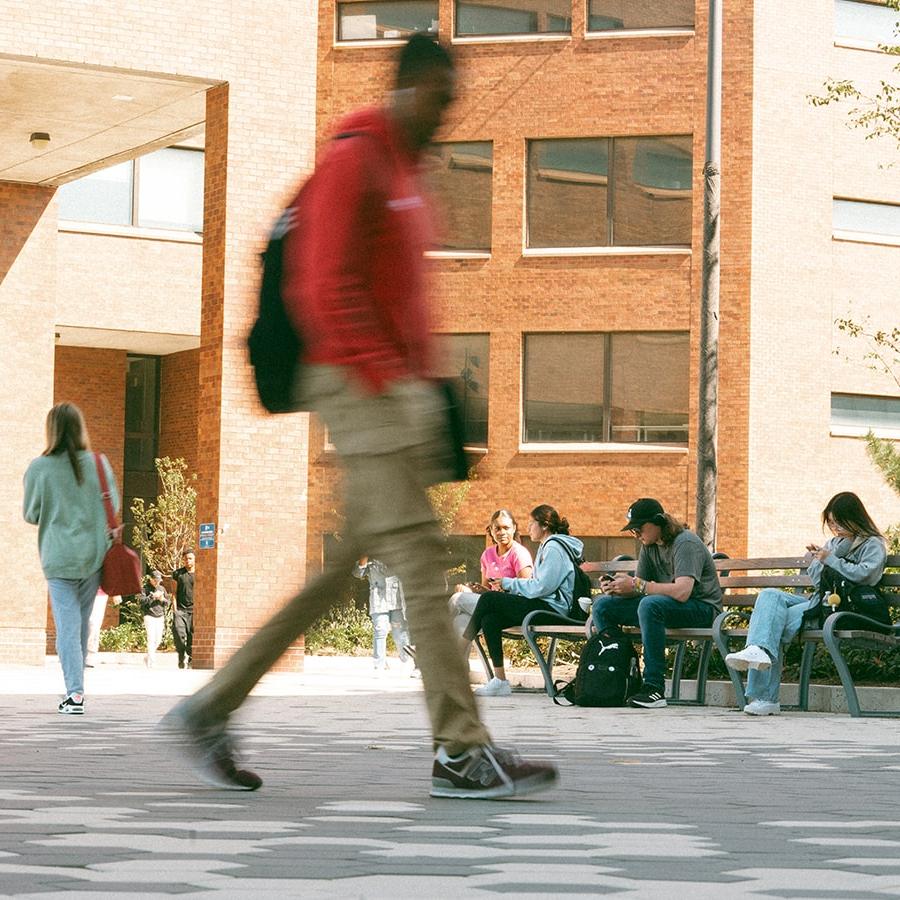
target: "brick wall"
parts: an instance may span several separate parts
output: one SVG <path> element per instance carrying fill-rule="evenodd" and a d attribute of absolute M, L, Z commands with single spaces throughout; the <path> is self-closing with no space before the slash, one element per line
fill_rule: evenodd
<path fill-rule="evenodd" d="M 216 172 L 206 188 L 207 218 L 203 250 L 203 319 L 199 360 L 197 465 L 201 475 L 200 521 L 215 521 L 222 529 L 216 550 L 198 552 L 197 665 L 220 664 L 305 578 L 306 468 L 306 417 L 266 417 L 260 412 L 247 366 L 244 341 L 255 306 L 260 250 L 271 222 L 312 158 L 314 132 L 316 4 L 274 0 L 261 7 L 238 8 L 225 0 L 212 0 L 198 9 L 173 0 L 155 0 L 152 5 L 71 4 L 65 0 L 48 0 L 37 13 L 18 4 L 0 4 L 0 53 L 111 67 L 119 70 L 160 72 L 219 81 L 228 86 L 212 92 L 207 134 L 207 172 Z M 45 381 L 41 396 L 25 405 L 26 414 L 6 418 L 24 424 L 21 449 L 10 458 L 9 471 L 19 478 L 24 460 L 40 450 L 41 419 L 51 401 L 56 249 L 45 246 L 29 271 L 25 296 L 47 305 L 24 326 L 31 359 L 19 370 Z M 19 302 L 20 291 L 0 284 L 0 314 L 6 322 L 9 296 Z M 33 609 L 43 653 L 44 593 Z M 147 287 L 154 303 L 165 294 L 165 278 Z M 34 561 L 33 534 L 28 534 L 30 553 L 16 544 L 19 558 Z M 19 238 L 25 242 L 38 216 L 34 214 Z M 296 668 L 301 662 L 296 649 L 284 659 Z M 165 315 L 156 316 L 155 330 L 164 330 Z M 10 506 L 22 500 L 10 489 Z M 56 244 L 55 221 L 47 232 Z M 25 429 L 34 420 L 33 437 Z"/>
<path fill-rule="evenodd" d="M 3 544 L 8 559 L 17 561 L 16 603 L 0 604 L 0 663 L 42 664 L 44 659 L 47 594 L 37 551 L 37 530 L 22 520 L 22 477 L 29 462 L 45 448 L 45 417 L 53 402 L 53 344 L 54 299 L 56 287 L 55 230 L 56 223 L 52 189 L 0 182 L 0 373 L 0 418 L 5 424 L 0 445 L 0 521 L 4 521 Z"/>
<path fill-rule="evenodd" d="M 493 149 L 492 249 L 490 259 L 434 261 L 435 320 L 438 331 L 490 334 L 489 442 L 454 531 L 481 534 L 488 514 L 498 506 L 510 506 L 522 520 L 537 503 L 550 502 L 570 519 L 574 534 L 617 535 L 627 506 L 639 496 L 657 496 L 671 512 L 692 522 L 695 503 L 696 361 L 698 349 L 705 99 L 706 4 L 696 4 L 696 37 L 584 40 L 584 6 L 572 3 L 572 37 L 561 41 L 493 42 L 455 46 L 458 97 L 438 138 L 447 141 L 492 141 Z M 583 331 L 690 331 L 691 339 L 690 438 L 687 450 L 655 451 L 644 448 L 539 453 L 520 448 L 523 333 Z M 531 139 L 642 135 L 693 135 L 693 194 L 690 210 L 690 255 L 523 256 L 527 142 Z M 728 176 L 722 216 L 722 283 L 718 546 L 732 554 L 743 553 L 747 539 L 747 479 L 750 174 L 752 81 L 752 9 L 736 0 L 726 0 L 725 93 L 723 167 Z M 333 3 L 320 3 L 317 125 L 319 141 L 325 140 L 336 118 L 358 105 L 379 102 L 390 85 L 395 48 L 333 47 Z M 318 499 L 335 496 L 333 465 L 327 460 L 314 464 L 310 487 Z M 684 221 L 685 203 L 662 204 L 673 223 L 661 225 L 667 236 Z M 451 37 L 452 1 L 440 0 L 441 40 Z M 650 203 L 648 197 L 626 193 L 636 203 Z M 557 213 L 575 200 L 567 199 L 555 206 Z M 622 143 L 628 153 L 635 143 Z"/>
<path fill-rule="evenodd" d="M 198 444 L 199 377 L 199 350 L 190 350 L 161 357 L 160 370 L 160 419 L 158 452 L 160 457 L 183 458 L 187 461 L 189 473 L 198 472 L 199 461 Z"/>

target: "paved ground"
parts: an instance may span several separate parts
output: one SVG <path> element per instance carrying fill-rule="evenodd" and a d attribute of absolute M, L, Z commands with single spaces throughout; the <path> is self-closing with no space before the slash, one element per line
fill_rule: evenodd
<path fill-rule="evenodd" d="M 57 670 L 0 669 L 0 896 L 32 897 L 223 896 L 443 898 L 507 896 L 760 897 L 858 898 L 900 895 L 899 749 L 896 722 L 820 714 L 789 714 L 759 721 L 728 710 L 676 708 L 658 711 L 561 709 L 536 692 L 495 699 L 482 707 L 498 741 L 558 762 L 563 780 L 558 790 L 529 800 L 485 802 L 428 799 L 430 751 L 418 684 L 394 674 L 374 681 L 366 661 L 317 660 L 305 676 L 271 676 L 242 712 L 238 727 L 248 760 L 266 781 L 261 792 L 242 794 L 205 789 L 194 784 L 154 727 L 174 696 L 202 681 L 206 673 L 109 665 L 90 672 L 87 716 L 67 719 L 54 713 Z"/>

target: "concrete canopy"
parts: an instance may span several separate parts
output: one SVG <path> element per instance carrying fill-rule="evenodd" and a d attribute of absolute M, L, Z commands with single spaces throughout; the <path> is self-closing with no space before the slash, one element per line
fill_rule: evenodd
<path fill-rule="evenodd" d="M 55 186 L 161 147 L 181 142 L 204 130 L 206 90 L 220 82 L 208 80 L 0 55 L 0 180 Z M 34 131 L 50 134 L 49 146 L 35 149 L 28 140 Z"/>

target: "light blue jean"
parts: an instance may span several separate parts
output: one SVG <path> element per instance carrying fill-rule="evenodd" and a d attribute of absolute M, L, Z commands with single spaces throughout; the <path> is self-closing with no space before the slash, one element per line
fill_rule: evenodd
<path fill-rule="evenodd" d="M 746 644 L 758 646 L 767 651 L 774 661 L 768 670 L 749 669 L 745 694 L 748 700 L 754 699 L 778 703 L 783 663 L 784 648 L 798 633 L 801 626 L 803 613 L 809 606 L 810 598 L 769 588 L 761 591 L 756 600 L 750 622 Z"/>
<path fill-rule="evenodd" d="M 389 630 L 391 631 L 401 661 L 404 662 L 409 658 L 403 649 L 410 644 L 408 626 L 402 609 L 396 609 L 388 612 L 372 613 L 371 617 L 373 624 L 374 635 L 373 656 L 376 669 L 386 668 L 386 643 Z"/>
<path fill-rule="evenodd" d="M 56 649 L 63 672 L 66 694 L 84 694 L 84 670 L 91 614 L 100 583 L 101 571 L 81 579 L 49 578 L 48 583 L 52 611 L 56 629 Z"/>

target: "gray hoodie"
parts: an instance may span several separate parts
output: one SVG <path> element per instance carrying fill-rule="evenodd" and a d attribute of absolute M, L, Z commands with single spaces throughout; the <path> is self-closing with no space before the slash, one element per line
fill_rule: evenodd
<path fill-rule="evenodd" d="M 529 578 L 503 578 L 500 583 L 505 591 L 531 599 L 542 599 L 562 614 L 567 614 L 572 600 L 575 579 L 574 566 L 570 557 L 560 543 L 565 543 L 574 553 L 576 558 L 580 558 L 583 550 L 583 541 L 571 535 L 555 534 L 549 536 L 542 541 L 535 555 L 533 575 Z"/>

